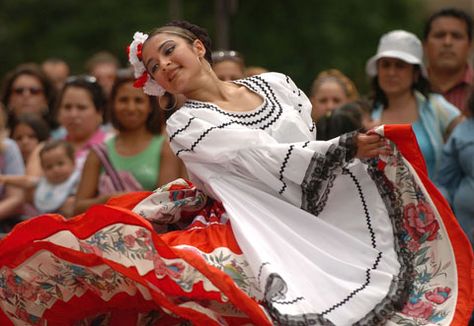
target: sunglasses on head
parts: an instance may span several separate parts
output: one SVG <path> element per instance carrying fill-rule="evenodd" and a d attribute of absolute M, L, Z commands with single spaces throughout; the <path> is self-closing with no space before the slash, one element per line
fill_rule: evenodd
<path fill-rule="evenodd" d="M 21 95 L 26 93 L 27 92 L 28 92 L 33 95 L 37 95 L 42 93 L 43 91 L 43 89 L 38 87 L 17 87 L 12 89 L 12 92 L 18 95 Z"/>
<path fill-rule="evenodd" d="M 242 59 L 242 57 L 240 53 L 239 52 L 230 50 L 231 51 L 224 50 L 220 50 L 222 51 L 216 51 L 212 53 L 212 60 L 215 62 L 219 62 L 225 60 L 229 60 L 241 61 Z"/>
<path fill-rule="evenodd" d="M 93 76 L 87 75 L 79 75 L 75 76 L 71 76 L 66 79 L 65 83 L 66 85 L 69 84 L 79 82 L 85 82 L 90 84 L 94 84 L 97 83 L 97 79 Z"/>

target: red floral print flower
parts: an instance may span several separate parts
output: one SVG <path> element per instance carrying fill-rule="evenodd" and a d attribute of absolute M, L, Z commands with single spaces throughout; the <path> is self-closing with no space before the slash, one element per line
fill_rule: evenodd
<path fill-rule="evenodd" d="M 133 235 L 129 234 L 127 235 L 125 235 L 124 238 L 125 245 L 129 248 L 132 248 L 135 244 L 135 237 Z"/>
<path fill-rule="evenodd" d="M 413 202 L 409 204 L 404 207 L 404 223 L 406 228 L 408 232 L 415 241 L 418 241 L 423 236 L 427 241 L 431 241 L 436 238 L 439 227 L 438 221 L 436 219 L 433 211 L 429 205 L 425 202 L 419 202 L 416 206 Z"/>
<path fill-rule="evenodd" d="M 428 319 L 431 315 L 433 312 L 433 306 L 429 303 L 423 301 L 419 301 L 415 303 L 408 302 L 404 307 L 402 311 L 402 313 L 408 316 L 416 318 Z"/>
<path fill-rule="evenodd" d="M 425 298 L 430 301 L 437 304 L 441 304 L 445 302 L 449 297 L 451 290 L 449 287 L 438 287 L 433 290 L 425 293 Z"/>

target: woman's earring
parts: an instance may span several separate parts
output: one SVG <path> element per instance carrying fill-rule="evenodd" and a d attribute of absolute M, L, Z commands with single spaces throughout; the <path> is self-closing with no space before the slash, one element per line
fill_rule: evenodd
<path fill-rule="evenodd" d="M 158 97 L 158 103 L 160 107 L 163 111 L 174 111 L 176 108 L 177 103 L 177 99 L 175 95 L 168 92 L 167 92 L 162 96 Z"/>

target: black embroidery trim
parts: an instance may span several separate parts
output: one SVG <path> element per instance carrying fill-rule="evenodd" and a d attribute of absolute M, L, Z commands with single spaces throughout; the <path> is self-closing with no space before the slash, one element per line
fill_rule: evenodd
<path fill-rule="evenodd" d="M 254 76 L 255 81 L 256 83 L 260 82 L 264 84 L 265 86 L 258 85 L 262 90 L 265 94 L 267 100 L 272 104 L 270 112 L 264 117 L 256 121 L 252 122 L 248 122 L 235 120 L 231 120 L 220 125 L 211 127 L 204 131 L 194 142 L 188 150 L 188 148 L 184 148 L 177 151 L 176 154 L 178 156 L 183 152 L 193 151 L 196 146 L 214 129 L 221 129 L 226 127 L 232 124 L 236 124 L 246 126 L 250 126 L 257 123 L 262 123 L 266 120 L 273 116 L 273 119 L 269 121 L 265 124 L 258 128 L 264 130 L 269 127 L 279 119 L 284 109 L 282 108 L 269 84 L 259 76 Z M 216 107 L 214 109 L 219 112 L 227 115 L 227 112 L 224 112 Z M 274 114 L 275 108 L 279 108 L 276 114 Z M 178 133 L 176 132 L 172 135 L 176 136 Z M 212 109 L 211 105 L 208 107 Z M 204 103 L 203 105 L 208 105 Z"/>
<path fill-rule="evenodd" d="M 352 292 L 344 299 L 340 302 L 334 305 L 328 309 L 322 312 L 321 315 L 323 316 L 340 307 L 349 301 L 359 292 L 363 290 L 370 284 L 371 278 L 371 273 L 370 275 L 371 270 L 375 270 L 377 267 L 380 261 L 382 254 L 380 251 L 377 255 L 375 262 L 372 268 L 366 270 L 366 280 L 364 284 L 363 284 L 357 289 Z"/>
<path fill-rule="evenodd" d="M 308 167 L 301 185 L 302 191 L 302 203 L 301 208 L 311 213 L 316 216 L 322 211 L 325 205 L 337 173 L 345 163 L 351 161 L 357 150 L 354 144 L 354 139 L 353 132 L 340 136 L 339 142 L 339 146 L 331 145 L 324 155 L 317 153 L 314 154 Z"/>
<path fill-rule="evenodd" d="M 315 124 L 313 121 L 312 126 L 309 130 L 311 132 L 313 132 L 316 128 L 316 122 Z"/>
<path fill-rule="evenodd" d="M 238 122 L 230 121 L 223 124 L 209 128 L 202 133 L 195 141 L 191 146 L 189 149 L 181 149 L 176 152 L 176 156 L 179 156 L 182 152 L 186 152 L 193 151 L 194 149 L 200 141 L 206 137 L 208 133 L 215 129 L 221 129 L 226 127 L 229 125 Z"/>
<path fill-rule="evenodd" d="M 353 173 L 349 170 L 345 168 L 344 167 L 343 172 L 343 173 L 349 175 L 353 181 L 357 189 L 362 204 L 367 225 L 370 235 L 372 247 L 375 249 L 377 248 L 375 235 L 370 218 L 366 201 L 362 189 L 358 180 Z"/>
<path fill-rule="evenodd" d="M 284 178 L 283 174 L 289 159 L 294 147 L 294 145 L 290 145 L 287 153 L 285 157 L 279 172 L 279 179 L 283 184 L 283 185 L 279 192 L 280 195 L 284 192 L 287 186 L 283 179 L 285 179 Z"/>
<path fill-rule="evenodd" d="M 169 137 L 169 141 L 172 141 L 175 136 L 180 133 L 187 129 L 190 125 L 193 119 L 194 121 L 195 117 L 191 117 L 188 122 L 184 127 L 177 130 Z"/>
<path fill-rule="evenodd" d="M 302 148 L 305 148 L 309 145 L 310 141 L 306 141 L 302 146 Z"/>
<path fill-rule="evenodd" d="M 381 197 L 385 204 L 391 221 L 394 234 L 394 248 L 401 267 L 397 276 L 395 276 L 386 297 L 371 311 L 355 325 L 377 325 L 385 323 L 396 312 L 402 310 L 409 297 L 413 284 L 414 278 L 416 277 L 413 253 L 407 249 L 404 236 L 407 232 L 403 219 L 403 206 L 400 192 L 384 174 L 384 173 L 378 170 L 377 165 L 378 160 L 373 159 L 368 161 L 369 165 L 368 169 L 368 173 L 374 181 Z M 403 175 L 409 174 L 409 170 L 399 155 L 397 159 L 400 165 L 397 178 Z"/>

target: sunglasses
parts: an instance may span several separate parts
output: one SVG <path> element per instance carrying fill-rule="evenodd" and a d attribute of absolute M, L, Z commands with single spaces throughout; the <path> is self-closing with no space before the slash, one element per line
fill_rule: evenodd
<path fill-rule="evenodd" d="M 28 92 L 32 95 L 38 95 L 42 93 L 43 93 L 43 89 L 38 87 L 16 87 L 18 88 L 13 88 L 12 91 L 14 94 L 21 95 L 26 94 L 24 93 Z"/>

